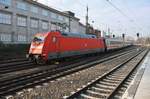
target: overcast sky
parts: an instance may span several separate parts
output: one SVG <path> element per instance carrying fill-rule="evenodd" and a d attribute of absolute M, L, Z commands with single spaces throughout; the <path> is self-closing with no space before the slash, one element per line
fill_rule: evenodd
<path fill-rule="evenodd" d="M 67 11 L 69 10 L 75 13 L 76 17 L 80 18 L 81 23 L 85 23 L 86 7 L 87 4 L 89 7 L 89 22 L 96 28 L 98 28 L 102 30 L 106 30 L 109 27 L 112 32 L 117 35 L 122 35 L 120 34 L 124 33 L 129 36 L 135 37 L 137 32 L 138 32 L 143 36 L 150 36 L 150 0 L 109 0 L 110 2 L 122 11 L 122 13 L 121 13 L 116 9 L 106 0 L 38 0 L 38 1 L 58 10 L 63 11 Z M 94 21 L 94 23 L 91 22 Z"/>

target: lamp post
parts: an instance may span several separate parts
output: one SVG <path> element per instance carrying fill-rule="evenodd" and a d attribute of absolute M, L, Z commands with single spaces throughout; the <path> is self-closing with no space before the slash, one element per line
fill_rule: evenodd
<path fill-rule="evenodd" d="M 88 13 L 88 7 L 87 5 L 87 9 L 86 22 L 86 35 L 89 31 L 89 27 L 88 20 L 89 20 Z"/>
<path fill-rule="evenodd" d="M 71 16 L 69 14 L 69 32 L 71 32 Z"/>

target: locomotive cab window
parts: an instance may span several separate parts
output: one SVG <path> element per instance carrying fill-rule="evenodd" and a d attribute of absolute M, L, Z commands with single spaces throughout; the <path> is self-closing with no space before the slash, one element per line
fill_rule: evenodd
<path fill-rule="evenodd" d="M 44 37 L 40 36 L 36 36 L 33 38 L 33 42 L 43 42 L 44 41 Z"/>

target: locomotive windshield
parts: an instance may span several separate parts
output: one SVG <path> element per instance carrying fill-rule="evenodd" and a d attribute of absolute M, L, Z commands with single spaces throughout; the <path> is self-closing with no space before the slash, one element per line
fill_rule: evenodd
<path fill-rule="evenodd" d="M 44 40 L 44 36 L 36 36 L 33 38 L 33 42 L 43 42 Z"/>

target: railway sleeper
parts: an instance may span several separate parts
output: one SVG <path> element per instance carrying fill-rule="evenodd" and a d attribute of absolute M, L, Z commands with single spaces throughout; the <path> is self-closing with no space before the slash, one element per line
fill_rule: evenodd
<path fill-rule="evenodd" d="M 123 84 L 122 87 L 127 88 L 128 88 L 128 85 L 127 84 Z"/>
<path fill-rule="evenodd" d="M 115 99 L 121 99 L 121 96 L 120 95 L 116 95 L 112 98 Z"/>
<path fill-rule="evenodd" d="M 117 94 L 121 95 L 125 93 L 123 92 L 126 90 L 120 90 L 116 92 L 118 93 Z"/>
<path fill-rule="evenodd" d="M 116 87 L 104 85 L 98 84 L 94 85 L 98 88 L 105 90 L 107 89 L 108 90 L 112 90 Z"/>
<path fill-rule="evenodd" d="M 90 96 L 92 96 L 98 98 L 105 98 L 109 95 L 105 93 L 101 93 L 90 90 L 88 90 L 84 93 Z"/>
<path fill-rule="evenodd" d="M 118 84 L 119 83 L 114 83 L 102 81 L 100 81 L 99 84 L 111 86 L 117 86 Z"/>
<path fill-rule="evenodd" d="M 110 75 L 107 77 L 114 79 L 118 80 L 116 79 L 121 80 L 125 78 L 125 76 L 117 77 L 119 76 L 116 76 Z"/>
<path fill-rule="evenodd" d="M 127 81 L 125 82 L 124 83 L 124 84 L 129 85 L 131 81 Z"/>
<path fill-rule="evenodd" d="M 84 94 L 82 94 L 77 98 L 74 99 L 101 99 L 99 98 L 98 98 Z"/>
<path fill-rule="evenodd" d="M 123 80 L 121 79 L 109 77 L 107 75 L 106 79 L 114 81 L 119 81 L 119 82 Z"/>
<path fill-rule="evenodd" d="M 118 90 L 123 91 L 124 91 L 128 88 L 122 87 Z"/>
<path fill-rule="evenodd" d="M 115 73 L 110 74 L 113 76 L 122 77 L 126 76 L 123 74 L 125 73 L 119 73 L 119 74 L 115 72 Z"/>
<path fill-rule="evenodd" d="M 120 91 L 116 92 L 116 93 L 114 97 L 116 96 L 120 99 L 122 99 L 118 97 L 122 97 L 122 96 L 124 93 L 124 91 Z"/>
<path fill-rule="evenodd" d="M 134 80 L 132 79 L 136 76 L 134 75 L 132 75 L 126 80 Z"/>
<path fill-rule="evenodd" d="M 119 92 L 118 90 L 116 95 L 119 97 L 120 96 L 121 97 L 124 93 L 127 88 L 131 82 L 131 79 L 127 79 L 126 83 L 125 81 L 124 83 L 120 89 L 119 88 Z"/>
<path fill-rule="evenodd" d="M 134 79 L 135 75 L 133 76 L 134 75 L 130 76 L 127 80 L 128 81 L 132 81 Z"/>
<path fill-rule="evenodd" d="M 125 77 L 126 75 L 125 74 L 127 73 L 115 73 L 117 72 L 114 73 L 110 75 L 107 76 L 118 77 Z"/>
<path fill-rule="evenodd" d="M 110 93 L 111 91 L 112 90 L 104 89 L 106 90 L 98 88 L 97 87 L 93 87 L 91 88 L 90 89 L 96 92 L 103 93 Z"/>
<path fill-rule="evenodd" d="M 121 81 L 111 80 L 107 79 L 103 79 L 103 81 L 113 83 L 117 83 Z"/>

